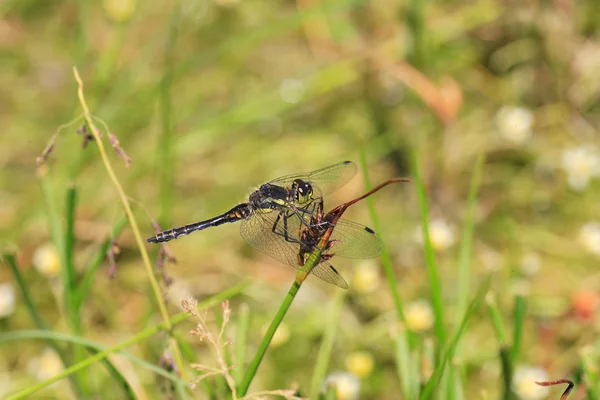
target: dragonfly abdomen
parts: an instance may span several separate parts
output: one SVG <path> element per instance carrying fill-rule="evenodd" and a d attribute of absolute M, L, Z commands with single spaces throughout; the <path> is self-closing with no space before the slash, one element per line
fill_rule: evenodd
<path fill-rule="evenodd" d="M 219 216 L 206 220 L 171 229 L 161 232 L 154 236 L 147 239 L 147 242 L 152 243 L 158 243 L 167 242 L 200 230 L 228 223 L 236 222 L 249 216 L 252 212 L 251 208 L 246 202 L 233 208 L 229 211 Z"/>

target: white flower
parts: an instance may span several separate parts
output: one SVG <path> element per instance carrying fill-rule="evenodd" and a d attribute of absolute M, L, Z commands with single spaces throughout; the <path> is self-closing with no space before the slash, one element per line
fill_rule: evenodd
<path fill-rule="evenodd" d="M 434 319 L 433 311 L 429 303 L 425 300 L 417 300 L 406 305 L 405 313 L 406 323 L 409 330 L 417 332 L 428 330 L 432 327 Z"/>
<path fill-rule="evenodd" d="M 547 396 L 550 388 L 537 385 L 535 382 L 548 381 L 548 376 L 547 371 L 541 368 L 537 368 L 528 366 L 520 366 L 515 369 L 512 381 L 512 388 L 519 398 L 523 400 L 538 400 Z"/>
<path fill-rule="evenodd" d="M 600 224 L 596 222 L 589 222 L 583 226 L 580 230 L 579 235 L 579 240 L 584 247 L 589 251 L 597 255 L 600 255 Z"/>
<path fill-rule="evenodd" d="M 360 382 L 356 376 L 347 372 L 334 372 L 327 377 L 323 385 L 322 392 L 326 392 L 327 388 L 331 386 L 335 387 L 336 397 L 337 400 L 356 400 L 359 398 Z"/>
<path fill-rule="evenodd" d="M 520 269 L 523 275 L 528 276 L 532 276 L 536 274 L 540 269 L 542 265 L 541 259 L 538 253 L 533 252 L 529 252 L 524 255 L 521 260 L 520 265 Z"/>
<path fill-rule="evenodd" d="M 354 277 L 352 281 L 352 289 L 360 293 L 371 293 L 379 288 L 381 280 L 377 263 L 371 260 L 368 260 L 363 262 L 356 267 Z"/>
<path fill-rule="evenodd" d="M 503 106 L 497 113 L 495 117 L 495 125 L 502 136 L 506 139 L 515 144 L 524 144 L 532 137 L 532 128 L 534 121 L 534 117 L 531 111 L 525 108 L 512 106 Z"/>
<path fill-rule="evenodd" d="M 348 370 L 353 374 L 360 378 L 365 378 L 369 376 L 372 372 L 375 364 L 374 359 L 371 353 L 364 351 L 359 351 L 352 353 L 345 358 L 345 365 Z"/>
<path fill-rule="evenodd" d="M 15 292 L 12 284 L 8 283 L 2 283 L 0 286 L 0 319 L 5 318 L 13 314 L 15 307 Z"/>
<path fill-rule="evenodd" d="M 33 254 L 32 258 L 32 262 L 35 268 L 42 274 L 46 276 L 57 276 L 60 271 L 60 260 L 57 252 L 55 248 L 52 244 L 45 244 L 45 245 L 38 247 Z"/>
<path fill-rule="evenodd" d="M 455 228 L 442 219 L 437 219 L 429 222 L 429 236 L 433 249 L 439 251 L 443 251 L 454 245 L 456 241 Z M 423 243 L 423 235 L 421 227 L 416 233 L 418 243 Z"/>
<path fill-rule="evenodd" d="M 283 81 L 280 86 L 280 96 L 282 100 L 288 103 L 295 103 L 299 102 L 303 95 L 305 90 L 304 85 L 299 79 L 288 78 Z"/>
<path fill-rule="evenodd" d="M 44 381 L 58 374 L 63 370 L 63 366 L 59 356 L 52 348 L 46 348 L 40 356 L 29 361 L 27 367 L 28 373 L 39 381 Z"/>
<path fill-rule="evenodd" d="M 568 150 L 563 153 L 562 163 L 563 168 L 567 174 L 569 186 L 575 190 L 582 190 L 588 185 L 591 178 L 600 175 L 600 159 L 596 151 L 592 148 L 588 146 L 584 146 Z"/>

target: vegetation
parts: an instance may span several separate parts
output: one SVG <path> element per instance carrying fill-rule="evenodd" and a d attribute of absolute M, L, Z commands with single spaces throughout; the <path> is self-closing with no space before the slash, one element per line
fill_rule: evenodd
<path fill-rule="evenodd" d="M 0 4 L 0 104 L 1 146 L 0 393 L 2 398 L 180 398 L 467 399 L 559 399 L 566 383 L 574 399 L 597 399 L 600 395 L 598 332 L 600 225 L 597 209 L 599 184 L 600 8 L 598 1 L 512 2 L 477 0 L 469 2 L 326 0 L 287 2 L 226 0 L 120 1 L 6 0 Z M 331 259 L 351 288 L 346 291 L 312 277 L 295 282 L 295 271 L 254 250 L 240 238 L 238 225 L 223 225 L 160 246 L 144 243 L 156 231 L 213 217 L 241 202 L 255 185 L 286 174 L 313 170 L 349 159 L 360 165 L 360 175 L 325 199 L 328 211 L 393 177 L 409 177 L 413 182 L 390 186 L 352 206 L 343 217 L 373 227 L 387 246 L 381 258 L 370 260 Z"/>

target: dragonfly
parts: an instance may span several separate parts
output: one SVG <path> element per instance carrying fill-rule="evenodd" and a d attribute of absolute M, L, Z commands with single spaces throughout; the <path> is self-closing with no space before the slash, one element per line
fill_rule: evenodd
<path fill-rule="evenodd" d="M 317 206 L 324 196 L 336 190 L 344 185 L 354 177 L 357 169 L 355 164 L 350 161 L 344 161 L 312 172 L 288 175 L 275 179 L 260 185 L 258 189 L 251 193 L 246 203 L 239 204 L 221 215 L 202 221 L 163 231 L 146 240 L 151 243 L 160 243 L 169 241 L 198 231 L 228 223 L 242 221 L 240 231 L 243 238 L 250 244 L 263 241 L 263 235 L 272 236 L 281 235 L 287 238 L 298 237 L 298 230 L 288 227 L 295 220 L 307 225 L 306 219 L 316 211 Z"/>

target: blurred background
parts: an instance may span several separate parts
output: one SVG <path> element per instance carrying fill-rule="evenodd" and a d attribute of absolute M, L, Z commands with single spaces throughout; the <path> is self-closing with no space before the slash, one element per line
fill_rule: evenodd
<path fill-rule="evenodd" d="M 133 206 L 143 237 L 154 235 L 153 218 L 164 229 L 213 217 L 242 202 L 256 185 L 282 175 L 310 171 L 343 161 L 365 162 L 372 185 L 395 176 L 414 177 L 416 153 L 427 192 L 431 241 L 435 252 L 449 330 L 456 319 L 457 269 L 470 186 L 479 153 L 485 157 L 474 215 L 474 240 L 470 253 L 470 293 L 490 273 L 498 307 L 510 328 L 515 295 L 528 299 L 522 350 L 511 388 L 522 399 L 558 398 L 560 392 L 531 386 L 531 381 L 572 377 L 597 350 L 600 238 L 599 183 L 600 2 L 564 0 L 544 1 L 300 0 L 295 1 L 193 0 L 138 2 L 131 0 L 77 1 L 5 0 L 0 3 L 0 236 L 3 253 L 13 253 L 36 308 L 51 330 L 74 333 L 63 312 L 60 258 L 52 238 L 53 214 L 63 223 L 69 188 L 77 188 L 74 222 L 74 264 L 82 277 L 90 264 L 97 268 L 81 310 L 80 335 L 106 345 L 114 345 L 161 321 L 130 227 L 123 227 L 123 208 L 92 141 L 83 146 L 86 134 L 72 69 L 76 65 L 84 83 L 85 96 L 105 139 L 111 133 L 131 159 L 130 165 L 105 141 L 112 163 Z M 178 313 L 180 300 L 194 295 L 199 301 L 242 283 L 246 285 L 232 301 L 232 319 L 249 309 L 248 358 L 252 355 L 295 276 L 293 270 L 252 249 L 239 237 L 239 225 L 224 225 L 168 243 L 177 263 L 167 262 L 159 274 L 170 314 Z M 348 398 L 397 399 L 399 386 L 390 331 L 397 324 L 393 301 L 378 260 L 335 260 L 334 265 L 351 286 L 343 301 L 327 378 L 349 380 Z M 409 328 L 422 339 L 424 353 L 433 335 L 433 318 L 421 231 L 421 217 L 414 183 L 388 186 L 372 198 L 381 225 L 379 233 L 390 253 Z M 256 377 L 255 389 L 308 388 L 324 328 L 339 289 L 311 277 L 303 286 Z M 458 358 L 465 398 L 498 398 L 503 392 L 500 346 L 485 306 L 474 315 Z M 0 344 L 0 396 L 28 387 L 63 370 L 61 360 L 45 341 L 26 339 Z M 0 273 L 0 331 L 8 332 L 35 328 L 11 269 L 4 263 Z M 155 374 L 118 359 L 118 369 L 154 399 L 168 396 Z M 101 365 L 89 368 L 89 389 L 101 398 L 122 395 Z M 361 174 L 325 200 L 327 210 L 365 192 L 365 176 Z M 153 337 L 127 350 L 156 365 L 164 349 L 164 337 Z M 37 393 L 38 398 L 74 398 L 67 379 Z M 348 210 L 347 219 L 373 226 L 365 201 Z M 187 365 L 209 357 L 210 348 L 187 338 L 194 345 L 186 356 Z M 100 252 L 115 228 L 114 266 Z M 51 151 L 38 169 L 35 162 L 57 132 Z M 196 323 L 189 320 L 177 327 L 183 338 Z M 425 380 L 432 367 L 423 362 L 419 369 Z M 194 397 L 209 398 L 199 385 Z M 147 246 L 155 262 L 159 248 Z"/>

